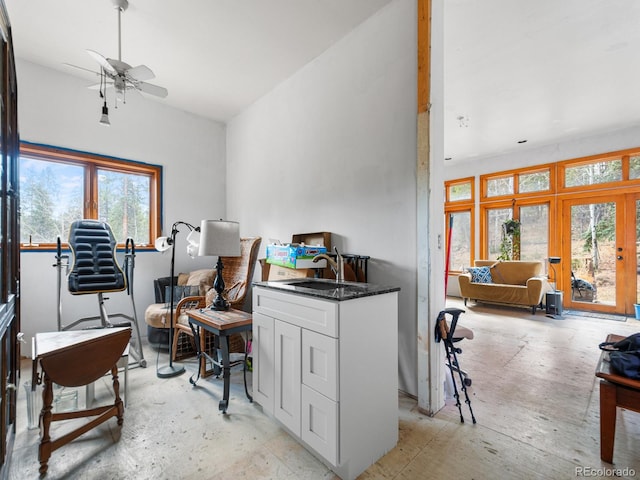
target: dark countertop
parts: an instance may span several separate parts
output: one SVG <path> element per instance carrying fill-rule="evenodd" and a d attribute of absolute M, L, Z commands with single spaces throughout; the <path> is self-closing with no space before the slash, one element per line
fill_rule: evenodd
<path fill-rule="evenodd" d="M 321 299 L 341 301 L 382 294 L 400 291 L 400 287 L 384 286 L 367 283 L 353 282 L 340 282 L 339 286 L 335 286 L 337 281 L 328 279 L 300 278 L 283 280 L 254 282 L 252 285 L 290 293 L 309 296 Z M 307 286 L 309 282 L 319 283 L 322 289 Z"/>

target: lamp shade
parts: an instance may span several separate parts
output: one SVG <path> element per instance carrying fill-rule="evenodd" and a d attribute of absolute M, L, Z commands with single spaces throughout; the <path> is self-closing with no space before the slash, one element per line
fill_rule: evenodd
<path fill-rule="evenodd" d="M 239 224 L 235 222 L 219 220 L 202 220 L 200 230 L 200 240 L 198 256 L 240 256 L 240 245 Z"/>
<path fill-rule="evenodd" d="M 158 237 L 155 241 L 155 247 L 157 251 L 163 252 L 169 249 L 170 248 L 172 243 L 170 238 L 165 236 L 163 237 Z"/>
<path fill-rule="evenodd" d="M 196 237 L 199 232 L 195 229 L 191 230 L 186 239 L 188 243 L 187 248 L 187 252 L 190 257 L 194 258 L 198 256 L 199 248 L 199 241 Z"/>

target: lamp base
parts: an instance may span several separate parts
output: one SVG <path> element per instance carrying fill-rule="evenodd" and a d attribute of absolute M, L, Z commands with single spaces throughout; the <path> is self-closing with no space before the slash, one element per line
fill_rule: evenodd
<path fill-rule="evenodd" d="M 230 306 L 229 302 L 223 297 L 223 293 L 225 289 L 225 284 L 224 279 L 222 275 L 223 268 L 224 268 L 221 255 L 220 257 L 219 255 L 216 267 L 216 275 L 213 286 L 216 292 L 216 296 L 211 306 L 212 310 L 220 311 L 224 311 L 229 310 Z"/>
<path fill-rule="evenodd" d="M 230 305 L 228 301 L 224 299 L 222 295 L 221 294 L 217 294 L 211 306 L 212 311 L 213 310 L 220 311 L 226 311 L 230 309 Z"/>
<path fill-rule="evenodd" d="M 177 376 L 185 372 L 184 366 L 172 364 L 161 367 L 157 371 L 157 378 L 168 378 L 172 377 Z"/>

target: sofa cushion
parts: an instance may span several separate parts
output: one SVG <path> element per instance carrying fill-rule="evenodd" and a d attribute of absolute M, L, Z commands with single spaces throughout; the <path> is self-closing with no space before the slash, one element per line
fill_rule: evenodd
<path fill-rule="evenodd" d="M 475 267 L 486 266 L 490 266 L 493 283 L 515 285 L 525 285 L 528 279 L 534 277 L 539 277 L 544 275 L 542 262 L 513 260 L 509 261 L 481 260 L 475 260 Z"/>
<path fill-rule="evenodd" d="M 470 267 L 467 269 L 471 274 L 471 283 L 491 283 L 493 282 L 490 269 L 488 266 L 484 266 L 480 267 Z"/>
<path fill-rule="evenodd" d="M 170 312 L 166 303 L 159 303 L 157 304 L 152 304 L 148 306 L 145 312 L 145 322 L 150 326 L 156 328 L 169 328 L 170 318 Z"/>

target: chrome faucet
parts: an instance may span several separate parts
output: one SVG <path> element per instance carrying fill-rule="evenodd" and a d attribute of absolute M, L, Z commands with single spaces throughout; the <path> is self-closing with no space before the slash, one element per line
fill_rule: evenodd
<path fill-rule="evenodd" d="M 326 259 L 331 267 L 336 276 L 336 282 L 339 283 L 344 281 L 344 260 L 338 251 L 336 246 L 334 250 L 336 254 L 336 258 L 335 262 L 332 258 L 325 254 L 320 254 L 314 257 L 312 260 L 315 263 L 321 259 Z"/>

